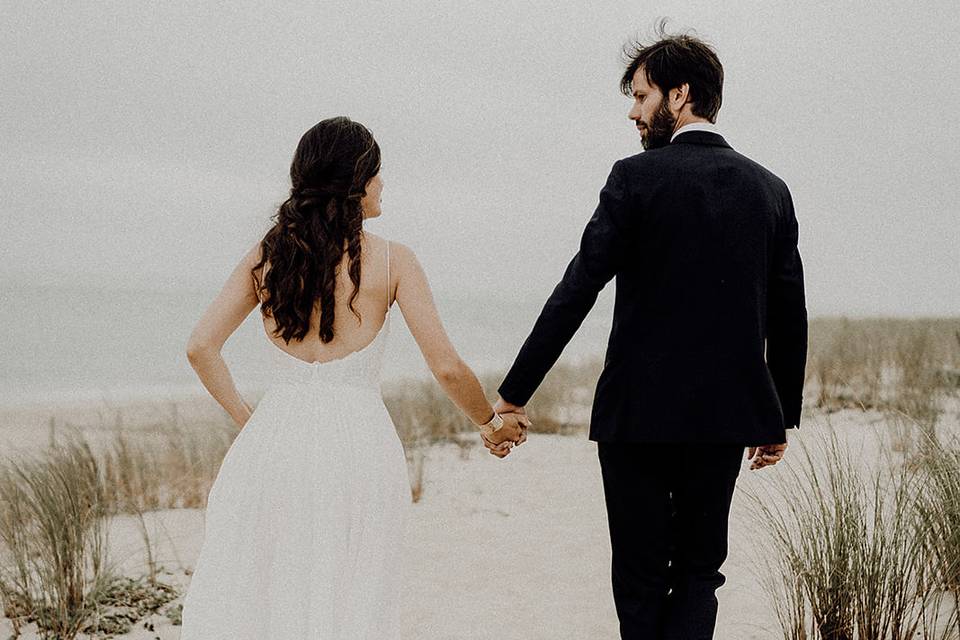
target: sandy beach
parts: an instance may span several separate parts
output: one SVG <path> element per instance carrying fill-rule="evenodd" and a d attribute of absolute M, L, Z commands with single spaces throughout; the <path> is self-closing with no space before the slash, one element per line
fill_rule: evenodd
<path fill-rule="evenodd" d="M 583 435 L 567 436 L 533 434 L 528 442 L 500 461 L 477 445 L 437 444 L 426 449 L 422 498 L 413 508 L 402 553 L 405 563 L 403 637 L 442 640 L 528 640 L 565 638 L 616 639 L 618 635 L 609 577 L 610 549 L 596 445 Z M 790 433 L 791 453 L 780 466 L 750 473 L 745 461 L 732 507 L 729 557 L 723 569 L 728 581 L 718 592 L 720 607 L 716 638 L 720 640 L 772 640 L 782 637 L 775 614 L 757 573 L 764 549 L 747 494 L 769 488 L 801 455 L 800 443 L 815 444 L 833 429 L 865 465 L 882 457 L 877 435 L 891 436 L 880 414 L 850 410 L 832 414 L 810 412 L 800 431 Z M 203 510 L 175 509 L 146 514 L 162 571 L 159 580 L 185 588 L 204 537 Z M 143 545 L 134 517 L 114 518 L 109 537 L 110 557 L 128 577 L 145 574 Z M 143 620 L 124 638 L 173 640 L 179 637 L 179 627 L 159 613 Z M 7 619 L 0 621 L 0 637 L 9 637 L 13 629 Z M 33 624 L 20 636 L 25 640 L 38 638 Z M 956 413 L 949 413 L 944 419 L 956 434 Z"/>

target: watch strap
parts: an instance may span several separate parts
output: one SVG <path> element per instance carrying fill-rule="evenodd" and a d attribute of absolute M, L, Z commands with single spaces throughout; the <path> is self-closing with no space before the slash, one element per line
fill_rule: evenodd
<path fill-rule="evenodd" d="M 488 422 L 479 427 L 483 430 L 487 430 L 492 433 L 499 431 L 503 426 L 504 422 L 501 416 L 495 411 L 493 418 Z"/>

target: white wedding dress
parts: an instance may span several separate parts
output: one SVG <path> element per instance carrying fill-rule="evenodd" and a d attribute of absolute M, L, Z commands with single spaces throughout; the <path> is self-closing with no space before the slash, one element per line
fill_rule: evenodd
<path fill-rule="evenodd" d="M 411 497 L 404 450 L 381 396 L 380 375 L 391 312 L 389 306 L 381 329 L 367 346 L 338 360 L 311 364 L 274 346 L 275 379 L 226 453 L 207 499 L 205 537 L 183 605 L 180 640 L 398 640 L 402 537 Z"/>

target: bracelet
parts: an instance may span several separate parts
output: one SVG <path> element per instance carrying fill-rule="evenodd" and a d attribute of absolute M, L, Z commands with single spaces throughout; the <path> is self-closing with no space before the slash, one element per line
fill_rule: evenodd
<path fill-rule="evenodd" d="M 491 432 L 496 432 L 502 428 L 504 424 L 502 417 L 498 413 L 494 412 L 494 414 L 490 421 L 484 424 L 479 426 L 482 431 L 488 427 L 492 427 Z"/>

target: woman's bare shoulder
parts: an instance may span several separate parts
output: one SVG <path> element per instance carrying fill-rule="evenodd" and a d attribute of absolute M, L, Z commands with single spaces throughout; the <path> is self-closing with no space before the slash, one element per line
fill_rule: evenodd
<path fill-rule="evenodd" d="M 416 256 L 412 249 L 406 244 L 393 240 L 389 240 L 381 236 L 365 231 L 364 235 L 371 244 L 372 248 L 385 250 L 388 242 L 390 247 L 390 255 L 391 265 L 399 266 L 403 266 L 416 261 Z"/>
<path fill-rule="evenodd" d="M 413 267 L 419 267 L 419 262 L 415 253 L 408 245 L 395 241 L 390 241 L 391 251 L 391 261 L 398 267 L 398 271 L 403 272 L 406 268 Z"/>

